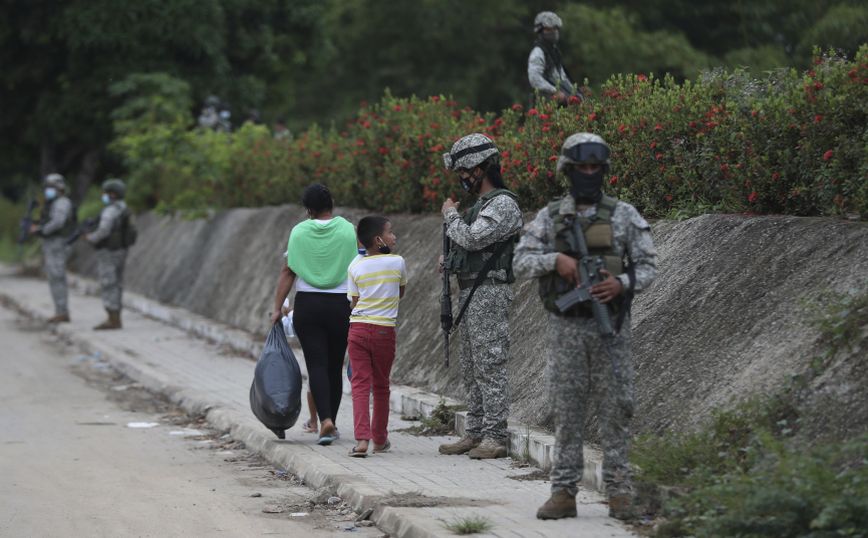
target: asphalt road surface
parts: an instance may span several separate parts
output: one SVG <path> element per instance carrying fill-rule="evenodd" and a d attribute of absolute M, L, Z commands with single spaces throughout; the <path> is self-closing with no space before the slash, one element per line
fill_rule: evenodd
<path fill-rule="evenodd" d="M 264 536 L 382 536 L 376 528 L 354 526 L 355 514 L 339 501 L 324 502 L 328 494 L 312 491 L 221 433 L 208 430 L 206 424 L 184 414 L 112 370 L 98 357 L 84 355 L 46 330 L 43 324 L 25 319 L 5 307 L 0 307 L 0 526 L 0 536 Z"/>

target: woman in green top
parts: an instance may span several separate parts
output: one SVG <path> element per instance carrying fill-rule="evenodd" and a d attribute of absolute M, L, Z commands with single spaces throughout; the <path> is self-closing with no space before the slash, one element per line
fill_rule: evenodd
<path fill-rule="evenodd" d="M 333 199 L 327 187 L 321 184 L 311 184 L 303 192 L 302 203 L 307 210 L 309 219 L 298 224 L 291 230 L 288 242 L 286 263 L 279 276 L 271 319 L 274 324 L 281 320 L 281 307 L 291 288 L 295 285 L 293 325 L 302 348 L 308 373 L 309 386 L 312 391 L 321 425 L 318 444 L 327 445 L 335 441 L 337 432 L 335 424 L 342 395 L 342 371 L 349 327 L 350 306 L 347 296 L 347 268 L 357 254 L 357 242 L 354 226 L 342 217 L 332 215 Z"/>

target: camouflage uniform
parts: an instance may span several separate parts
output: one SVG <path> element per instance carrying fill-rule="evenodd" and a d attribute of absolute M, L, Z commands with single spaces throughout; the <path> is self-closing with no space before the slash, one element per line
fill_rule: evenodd
<path fill-rule="evenodd" d="M 509 406 L 506 363 L 509 355 L 509 329 L 508 314 L 514 295 L 507 281 L 506 270 L 493 270 L 488 272 L 488 278 L 502 283 L 483 282 L 475 292 L 461 322 L 460 339 L 461 346 L 460 357 L 467 396 L 468 411 L 465 435 L 476 438 L 488 438 L 502 443 L 506 441 Z M 452 241 L 469 251 L 479 251 L 492 244 L 506 240 L 520 231 L 522 224 L 522 215 L 517 203 L 509 196 L 499 194 L 483 205 L 475 221 L 468 226 L 462 219 L 455 208 L 443 212 L 447 225 L 447 234 Z M 458 273 L 459 282 L 470 283 L 477 277 L 477 273 Z M 459 305 L 464 305 L 471 288 L 467 287 L 459 293 Z M 493 317 L 492 312 L 500 313 Z"/>
<path fill-rule="evenodd" d="M 112 233 L 117 233 L 117 229 L 121 223 L 121 218 L 127 207 L 123 200 L 116 200 L 105 207 L 101 212 L 97 229 L 92 233 L 88 235 L 88 240 L 96 246 L 97 250 L 98 273 L 101 289 L 101 299 L 106 310 L 115 311 L 121 311 L 123 283 L 123 273 L 127 252 L 127 248 L 110 249 L 98 244 L 109 238 Z"/>
<path fill-rule="evenodd" d="M 593 318 L 567 317 L 548 312 L 546 341 L 549 351 L 546 367 L 546 380 L 555 419 L 555 446 L 551 473 L 552 491 L 564 490 L 574 496 L 583 473 L 582 433 L 590 403 L 596 404 L 604 452 L 603 476 L 609 496 L 632 492 L 628 461 L 629 421 L 633 413 L 633 370 L 631 350 L 630 317 L 626 317 L 622 329 L 611 344 L 608 354 Z M 632 205 L 618 201 L 611 219 L 615 253 L 628 258 L 634 271 L 634 291 L 641 291 L 651 283 L 656 273 L 656 251 L 652 241 L 649 226 Z M 517 276 L 528 278 L 540 277 L 555 271 L 556 261 L 554 222 L 548 208 L 543 208 L 526 227 L 515 253 L 514 268 Z M 560 213 L 590 217 L 596 213 L 596 205 L 577 212 L 573 196 L 566 196 L 561 200 Z M 626 291 L 631 283 L 627 274 L 616 275 Z"/>
<path fill-rule="evenodd" d="M 70 226 L 74 219 L 72 202 L 65 196 L 60 196 L 50 202 L 43 217 L 39 232 L 43 239 L 44 271 L 48 280 L 51 294 L 55 307 L 56 316 L 68 315 L 68 291 L 66 273 L 66 263 L 69 256 L 70 249 L 66 244 L 66 232 L 70 232 Z"/>

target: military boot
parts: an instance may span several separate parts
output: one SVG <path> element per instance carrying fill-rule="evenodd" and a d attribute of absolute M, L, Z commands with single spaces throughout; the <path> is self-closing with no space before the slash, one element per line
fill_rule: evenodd
<path fill-rule="evenodd" d="M 538 509 L 536 518 L 544 520 L 553 519 L 558 519 L 577 516 L 575 496 L 570 494 L 568 491 L 561 489 L 552 492 L 551 497 Z"/>
<path fill-rule="evenodd" d="M 122 328 L 119 310 L 111 310 L 107 309 L 108 319 L 100 325 L 93 327 L 94 330 L 109 330 L 120 329 Z"/>
<path fill-rule="evenodd" d="M 627 493 L 620 493 L 618 494 L 613 494 L 608 496 L 609 512 L 610 517 L 625 521 L 629 521 L 635 519 L 636 516 L 631 495 Z"/>
<path fill-rule="evenodd" d="M 439 450 L 440 454 L 449 455 L 458 455 L 463 454 L 475 448 L 480 445 L 481 439 L 465 435 L 458 442 L 439 445 Z"/>
<path fill-rule="evenodd" d="M 492 459 L 506 457 L 507 455 L 507 448 L 504 442 L 488 438 L 486 438 L 476 447 L 469 451 L 468 456 L 472 459 Z"/>
<path fill-rule="evenodd" d="M 57 314 L 54 316 L 48 319 L 48 323 L 53 323 L 70 322 L 70 318 L 68 313 L 64 313 L 66 314 Z"/>

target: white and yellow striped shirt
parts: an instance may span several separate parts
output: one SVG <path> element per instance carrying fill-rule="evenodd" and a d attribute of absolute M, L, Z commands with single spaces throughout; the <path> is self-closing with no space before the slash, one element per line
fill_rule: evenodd
<path fill-rule="evenodd" d="M 348 295 L 351 299 L 355 297 L 359 298 L 350 318 L 350 322 L 367 323 L 394 327 L 396 323 L 400 298 L 400 287 L 407 284 L 407 275 L 405 261 L 401 256 L 392 254 L 379 254 L 359 258 L 348 267 Z"/>

